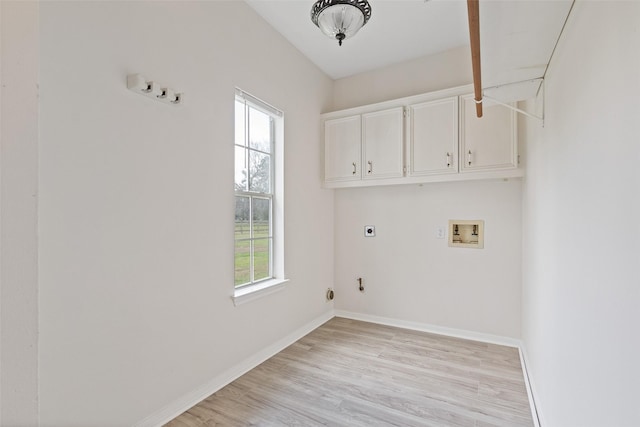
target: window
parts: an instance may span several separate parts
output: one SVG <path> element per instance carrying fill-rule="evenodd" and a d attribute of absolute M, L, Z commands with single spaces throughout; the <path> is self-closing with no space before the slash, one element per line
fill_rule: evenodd
<path fill-rule="evenodd" d="M 235 103 L 235 224 L 235 262 L 234 286 L 236 290 L 255 287 L 252 285 L 275 284 L 274 279 L 283 279 L 282 221 L 282 147 L 283 115 L 281 111 L 237 89 Z"/>

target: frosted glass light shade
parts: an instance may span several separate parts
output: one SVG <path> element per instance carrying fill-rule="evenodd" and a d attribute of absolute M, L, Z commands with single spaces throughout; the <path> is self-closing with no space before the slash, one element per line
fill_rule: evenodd
<path fill-rule="evenodd" d="M 342 41 L 355 35 L 367 22 L 371 15 L 371 8 L 369 4 L 366 0 L 319 0 L 313 6 L 311 12 L 312 21 L 319 27 L 324 34 L 339 41 L 339 45 L 342 45 Z"/>

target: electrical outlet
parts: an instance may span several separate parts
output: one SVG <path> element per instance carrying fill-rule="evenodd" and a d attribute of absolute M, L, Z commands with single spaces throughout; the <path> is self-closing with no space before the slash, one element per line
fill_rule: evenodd
<path fill-rule="evenodd" d="M 364 228 L 364 233 L 365 237 L 375 237 L 375 226 L 371 225 L 366 225 Z"/>
<path fill-rule="evenodd" d="M 445 227 L 441 226 L 436 227 L 436 231 L 435 235 L 437 239 L 444 239 L 445 237 Z"/>

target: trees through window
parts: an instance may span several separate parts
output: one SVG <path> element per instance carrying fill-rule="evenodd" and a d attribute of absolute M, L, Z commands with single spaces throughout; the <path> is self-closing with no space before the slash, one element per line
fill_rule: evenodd
<path fill-rule="evenodd" d="M 281 113 L 241 92 L 235 99 L 235 258 L 235 286 L 239 287 L 248 285 L 274 277 L 274 217 L 274 197 L 276 122 L 283 119 Z"/>

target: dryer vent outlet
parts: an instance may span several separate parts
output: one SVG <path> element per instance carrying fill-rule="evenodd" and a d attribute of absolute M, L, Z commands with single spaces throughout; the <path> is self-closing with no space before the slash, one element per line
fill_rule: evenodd
<path fill-rule="evenodd" d="M 326 297 L 327 301 L 332 301 L 334 298 L 334 293 L 333 289 L 329 288 L 328 288 L 326 293 Z"/>

